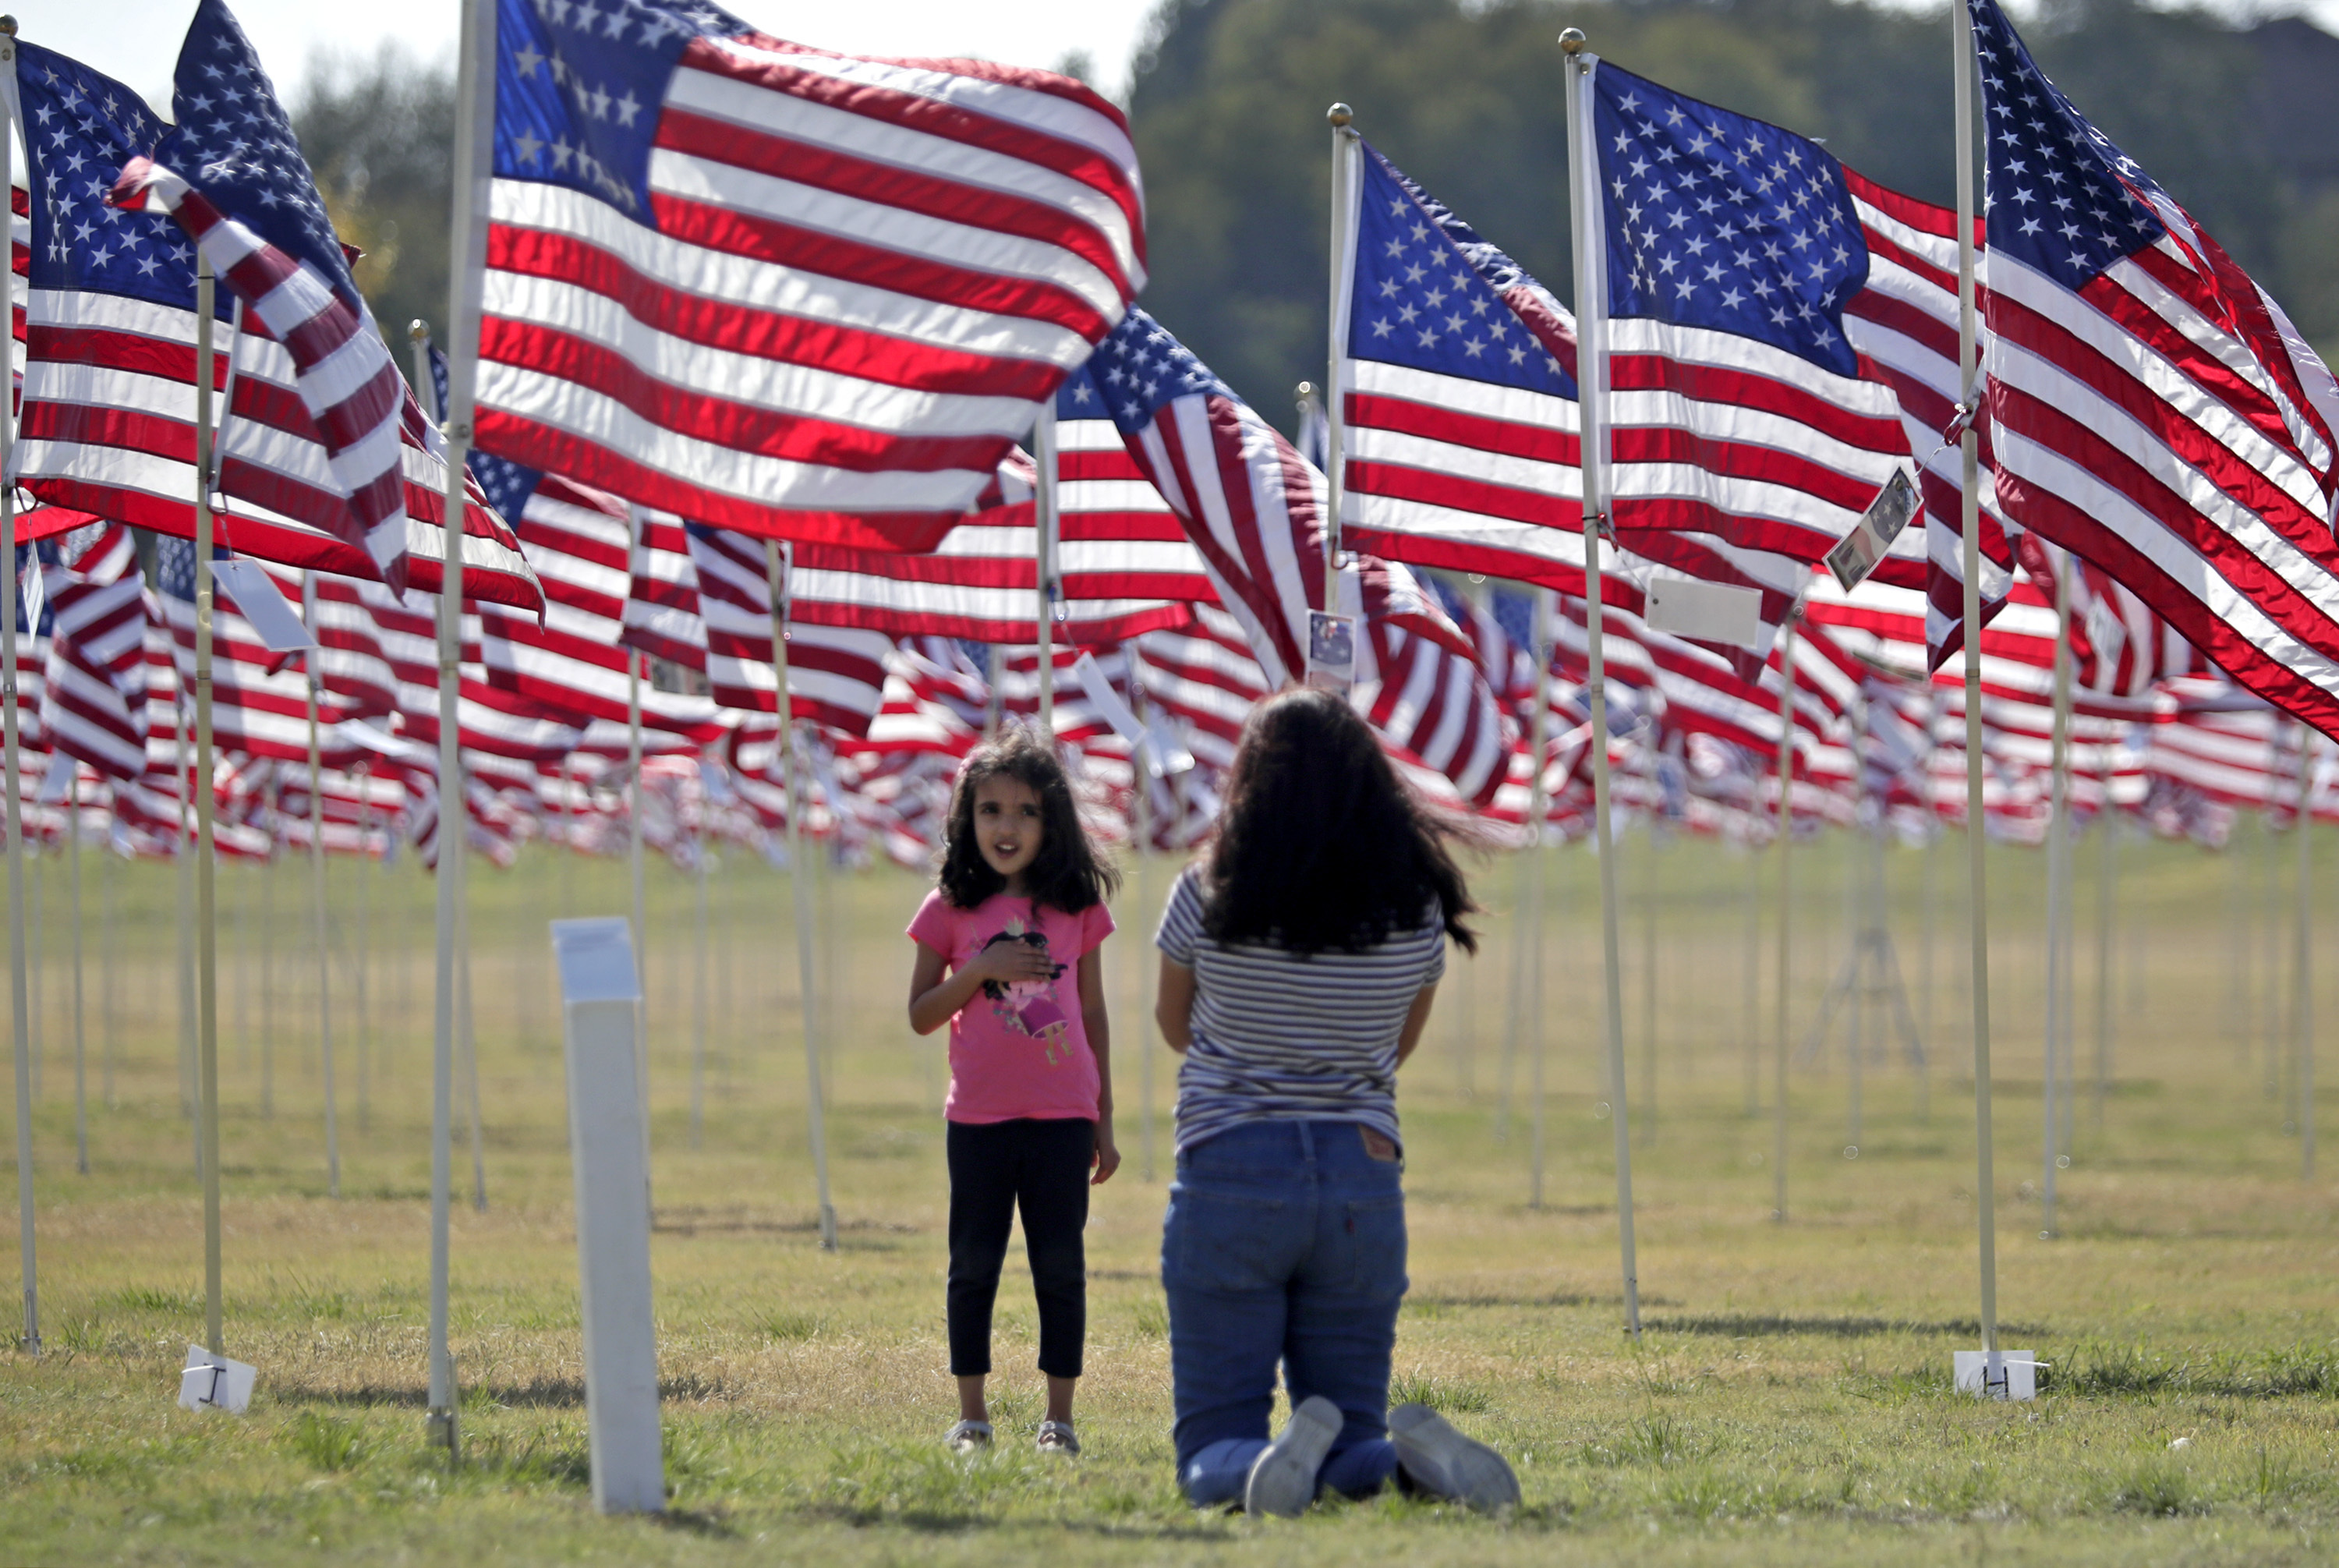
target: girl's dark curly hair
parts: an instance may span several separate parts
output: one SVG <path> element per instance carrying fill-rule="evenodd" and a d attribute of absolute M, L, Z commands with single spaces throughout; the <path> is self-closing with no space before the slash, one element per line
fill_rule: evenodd
<path fill-rule="evenodd" d="M 1065 770 L 1051 746 L 1025 725 L 1011 724 L 969 755 L 960 772 L 949 807 L 937 884 L 950 904 L 970 910 L 1004 889 L 1004 879 L 982 859 L 972 825 L 976 794 L 982 783 L 1000 776 L 1012 777 L 1031 789 L 1041 802 L 1042 837 L 1037 856 L 1023 876 L 1032 902 L 1075 914 L 1103 902 L 1118 886 L 1120 874 L 1099 855 L 1080 822 Z"/>
<path fill-rule="evenodd" d="M 1298 952 L 1360 951 L 1419 925 L 1434 906 L 1447 933 L 1466 952 L 1475 952 L 1476 936 L 1461 917 L 1476 910 L 1446 841 L 1450 830 L 1426 812 L 1399 779 L 1366 723 L 1342 698 L 1323 690 L 1296 689 L 1276 695 L 1254 710 L 1242 732 L 1229 771 L 1214 845 L 1202 873 L 1203 928 L 1219 942 L 1267 943 Z"/>

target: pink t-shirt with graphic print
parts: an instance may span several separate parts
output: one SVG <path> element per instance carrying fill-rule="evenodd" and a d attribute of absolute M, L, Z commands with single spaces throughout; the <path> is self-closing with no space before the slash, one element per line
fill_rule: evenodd
<path fill-rule="evenodd" d="M 941 954 L 954 973 L 992 943 L 1017 940 L 1039 947 L 1054 961 L 1054 973 L 1047 981 L 988 981 L 952 1021 L 949 1040 L 951 1078 L 944 1116 L 952 1122 L 980 1124 L 1021 1119 L 1094 1120 L 1099 1117 L 1100 1074 L 1086 1036 L 1078 991 L 1077 964 L 1115 929 L 1101 902 L 1076 915 L 1001 892 L 972 910 L 958 909 L 939 890 L 929 893 L 907 929 L 907 935 Z"/>

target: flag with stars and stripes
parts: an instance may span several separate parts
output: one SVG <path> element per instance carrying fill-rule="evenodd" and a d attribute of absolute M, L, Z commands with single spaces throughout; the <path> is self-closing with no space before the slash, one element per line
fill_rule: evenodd
<path fill-rule="evenodd" d="M 203 0 L 178 64 L 176 132 L 125 86 L 67 57 L 19 40 L 15 74 L 0 81 L 24 131 L 31 189 L 25 302 L 25 379 L 15 473 L 36 497 L 54 505 L 187 538 L 194 532 L 195 249 L 165 213 L 126 212 L 105 200 L 117 173 L 133 159 L 165 152 L 202 170 L 248 228 L 304 269 L 348 268 L 337 242 L 320 242 L 309 227 L 324 211 L 262 69 L 223 5 Z M 371 553 L 348 540 L 350 513 L 317 422 L 303 401 L 292 352 L 220 288 L 212 383 L 220 390 L 216 489 L 218 537 L 249 557 L 367 577 L 379 574 Z M 442 448 L 418 405 L 401 394 L 398 437 L 410 584 L 435 592 L 444 553 Z M 508 531 L 474 491 L 463 540 L 467 595 L 534 606 L 539 598 Z"/>
<path fill-rule="evenodd" d="M 1992 0 L 1969 0 L 1988 128 L 1989 403 L 1999 501 L 2008 519 L 2105 568 L 2237 683 L 2329 734 L 2339 735 L 2339 555 L 2332 529 L 2339 386 L 2278 305 L 2135 163 L 2101 133 L 2041 72 Z"/>
<path fill-rule="evenodd" d="M 1361 178 L 1353 182 L 1341 406 L 1345 455 L 1341 527 L 1343 543 L 1393 559 L 1583 590 L 1584 570 L 1574 321 L 1534 280 L 1367 144 L 1359 148 Z"/>
<path fill-rule="evenodd" d="M 1079 83 L 1047 72 L 974 62 L 854 58 L 759 35 L 706 0 L 498 0 L 491 199 L 478 388 L 478 440 L 487 449 L 716 527 L 866 549 L 930 549 L 969 507 L 1041 403 L 1120 319 L 1145 280 L 1142 197 L 1134 150 L 1121 112 Z"/>
<path fill-rule="evenodd" d="M 115 523 L 91 523 L 35 547 L 44 578 L 44 604 L 53 623 L 40 700 L 40 729 L 54 749 L 85 763 L 109 778 L 133 783 L 146 771 L 146 676 L 143 584 L 128 529 Z"/>
<path fill-rule="evenodd" d="M 1354 702 L 1392 745 L 1446 776 L 1467 801 L 1492 798 L 1508 746 L 1500 710 L 1472 642 L 1405 566 L 1364 555 L 1336 577 L 1335 602 L 1327 606 L 1323 525 L 1324 476 L 1144 311 L 1136 309 L 1100 347 L 1088 370 L 1130 458 L 1179 520 L 1200 557 L 1218 601 L 1242 626 L 1272 688 L 1304 678 L 1310 612 L 1329 607 L 1356 617 L 1360 631 Z"/>
<path fill-rule="evenodd" d="M 503 510 L 517 522 L 520 539 L 547 596 L 544 619 L 496 606 L 481 606 L 482 650 L 489 683 L 541 702 L 551 715 L 627 724 L 636 702 L 645 730 L 703 745 L 719 734 L 718 715 L 707 698 L 658 690 L 645 670 L 633 669 L 637 655 L 624 644 L 625 615 L 630 595 L 631 518 L 624 501 L 548 474 L 540 477 L 521 494 L 505 491 Z"/>
<path fill-rule="evenodd" d="M 1911 470 L 1926 503 L 1927 527 L 1904 531 L 1876 573 L 1885 582 L 1922 590 L 1932 606 L 1927 642 L 1936 665 L 1959 643 L 1961 599 L 1959 453 L 1943 440 L 1959 399 L 1955 214 L 1868 182 L 1808 138 L 1672 92 L 1603 61 L 1586 99 L 1604 188 L 1594 215 L 1608 314 L 1611 449 L 1606 458 L 1614 521 L 1633 550 L 1672 569 L 1763 590 L 1767 626 L 1831 546 L 1847 533 L 1894 468 Z M 1985 469 L 1982 484 L 1985 620 L 2012 564 Z"/>
<path fill-rule="evenodd" d="M 800 623 L 858 626 L 897 636 L 945 636 L 982 643 L 1019 644 L 1033 640 L 1040 608 L 1034 464 L 1013 449 L 973 508 L 930 554 L 855 551 L 811 544 L 794 547 L 789 585 L 792 616 Z M 1076 648 L 1110 646 L 1150 629 L 1184 624 L 1191 601 L 1211 597 L 1202 562 L 1175 516 L 1135 466 L 1083 370 L 1069 380 L 1058 399 L 1059 482 L 1051 641 Z M 1066 414 L 1086 402 L 1086 417 Z"/>

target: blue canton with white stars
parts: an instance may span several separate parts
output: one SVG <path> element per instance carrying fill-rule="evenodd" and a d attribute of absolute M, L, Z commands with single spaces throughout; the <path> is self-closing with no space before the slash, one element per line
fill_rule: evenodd
<path fill-rule="evenodd" d="M 1060 420 L 1107 418 L 1108 414 L 1100 392 L 1084 367 L 1072 372 L 1061 386 L 1055 399 L 1056 415 Z"/>
<path fill-rule="evenodd" d="M 543 478 L 542 472 L 475 449 L 469 455 L 465 468 L 498 517 L 514 523 Z M 435 420 L 442 423 L 446 419 L 449 393 L 449 367 L 443 350 L 434 341 L 428 346 Z"/>
<path fill-rule="evenodd" d="M 1449 230 L 1418 198 L 1417 190 L 1368 145 L 1364 152 L 1347 351 L 1361 359 L 1572 399 L 1576 394 L 1573 382 L 1473 263 Z"/>
<path fill-rule="evenodd" d="M 2008 256 L 2075 290 L 2122 258 L 2157 242 L 2166 229 L 2132 186 L 2160 193 L 2139 166 L 2087 121 L 2038 69 L 2008 21 L 1991 0 L 1970 0 L 1969 6 L 1982 79 L 1987 128 L 1986 207 L 1990 251 Z"/>
<path fill-rule="evenodd" d="M 1080 408 L 1078 399 L 1068 391 L 1059 395 L 1060 416 L 1065 416 L 1066 397 L 1071 397 L 1075 410 L 1067 417 L 1094 418 L 1100 411 L 1109 417 L 1124 435 L 1143 430 L 1168 402 L 1185 395 L 1221 396 L 1234 401 L 1235 395 L 1203 364 L 1145 311 L 1133 306 L 1120 325 L 1096 347 L 1086 371 L 1105 406 L 1100 409 Z"/>
<path fill-rule="evenodd" d="M 179 126 L 163 143 L 154 161 L 185 178 L 221 211 L 287 255 L 314 271 L 350 308 L 362 313 L 364 305 L 325 207 L 271 81 L 244 34 L 222 0 L 201 0 L 179 59 L 173 84 L 173 109 Z"/>
<path fill-rule="evenodd" d="M 1844 376 L 1857 373 L 1857 356 L 1841 335 L 1842 306 L 1866 284 L 1870 258 L 1839 163 L 1809 139 L 1675 94 L 1603 62 L 1594 74 L 1594 114 L 1606 222 L 1611 316 L 1646 318 L 1754 339 Z"/>
<path fill-rule="evenodd" d="M 166 213 L 123 212 L 104 200 L 120 169 L 133 157 L 153 154 L 171 128 L 126 86 L 51 50 L 19 41 L 16 67 L 28 160 L 28 189 L 31 198 L 28 285 L 38 291 L 94 291 L 192 311 L 195 292 L 192 244 Z M 223 320 L 232 312 L 232 301 L 222 290 L 219 313 Z"/>
<path fill-rule="evenodd" d="M 604 201 L 639 222 L 651 222 L 648 167 L 662 106 L 684 46 L 696 36 L 732 36 L 749 31 L 745 25 L 713 5 L 692 0 L 649 4 L 639 0 L 499 0 L 493 171 L 498 177 L 558 184 Z"/>

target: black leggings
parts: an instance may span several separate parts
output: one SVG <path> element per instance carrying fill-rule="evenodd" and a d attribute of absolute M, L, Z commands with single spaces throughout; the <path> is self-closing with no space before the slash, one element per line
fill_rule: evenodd
<path fill-rule="evenodd" d="M 948 1123 L 946 1146 L 951 1190 L 947 1307 L 952 1374 L 960 1376 L 989 1374 L 992 1308 L 1015 1208 L 1020 1203 L 1040 1322 L 1038 1367 L 1049 1376 L 1081 1376 L 1085 1320 L 1085 1228 L 1096 1125 L 1086 1119 L 1019 1119 L 989 1124 Z"/>

